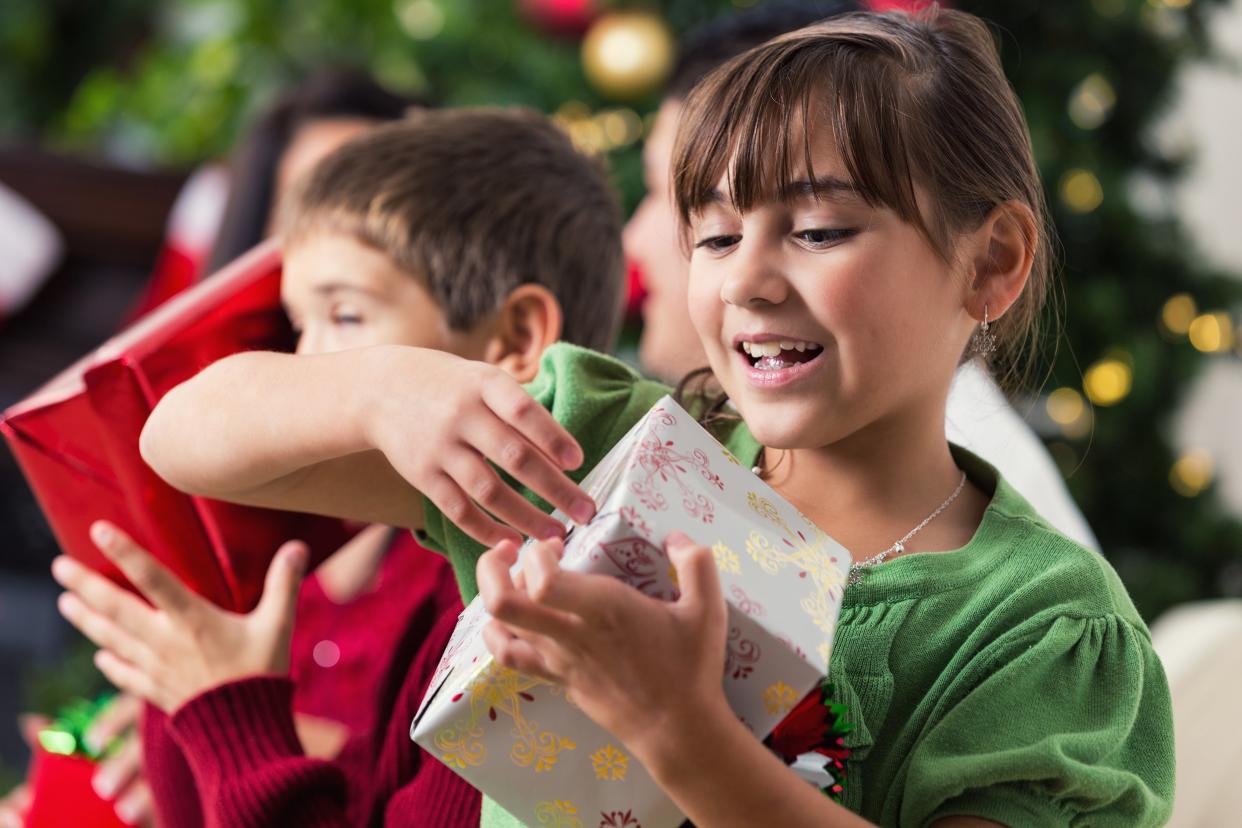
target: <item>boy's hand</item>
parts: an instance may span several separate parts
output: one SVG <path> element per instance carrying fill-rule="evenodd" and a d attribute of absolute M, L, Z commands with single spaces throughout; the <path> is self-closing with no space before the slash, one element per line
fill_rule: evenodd
<path fill-rule="evenodd" d="M 414 488 L 431 500 L 449 520 L 480 542 L 490 545 L 521 538 L 514 529 L 538 538 L 562 537 L 565 528 L 507 485 L 487 461 L 492 462 L 580 524 L 594 516 L 595 504 L 564 472 L 582 464 L 583 452 L 573 437 L 507 373 L 494 366 L 427 349 L 376 348 L 378 375 L 367 385 L 376 390 L 362 410 L 362 428 L 370 442 Z"/>
<path fill-rule="evenodd" d="M 114 525 L 101 521 L 91 527 L 92 540 L 150 602 L 151 606 L 71 558 L 60 556 L 52 564 L 53 577 L 69 591 L 61 595 L 58 606 L 63 616 L 101 648 L 94 659 L 99 669 L 119 689 L 145 699 L 170 714 L 192 698 L 218 685 L 249 676 L 287 672 L 290 639 L 298 589 L 306 568 L 307 549 L 299 541 L 283 544 L 269 568 L 262 600 L 250 614 L 240 615 L 219 608 L 192 592 Z"/>

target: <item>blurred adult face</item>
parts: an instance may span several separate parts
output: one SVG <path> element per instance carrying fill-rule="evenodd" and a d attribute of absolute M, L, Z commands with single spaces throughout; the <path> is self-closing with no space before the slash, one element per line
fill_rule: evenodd
<path fill-rule="evenodd" d="M 308 120 L 298 127 L 281 157 L 276 171 L 275 188 L 272 204 L 276 208 L 282 203 L 286 194 L 297 181 L 323 158 L 350 140 L 377 125 L 377 121 L 371 119 L 342 117 Z M 274 209 L 269 220 L 269 234 L 278 211 Z"/>
<path fill-rule="evenodd" d="M 639 345 L 639 357 L 645 372 L 674 383 L 690 371 L 707 365 L 707 359 L 690 317 L 688 302 L 689 261 L 681 243 L 671 193 L 670 168 L 674 142 L 682 108 L 680 100 L 669 99 L 664 102 L 658 112 L 643 152 L 644 172 L 647 193 L 625 227 L 623 241 L 626 256 L 639 267 L 648 293 L 643 308 L 643 330 Z"/>

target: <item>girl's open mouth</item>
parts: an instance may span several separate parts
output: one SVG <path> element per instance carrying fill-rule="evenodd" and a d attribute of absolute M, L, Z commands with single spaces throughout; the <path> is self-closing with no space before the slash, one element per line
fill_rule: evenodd
<path fill-rule="evenodd" d="M 809 363 L 822 353 L 822 346 L 816 343 L 799 340 L 778 340 L 774 339 L 758 342 L 744 339 L 739 341 L 736 347 L 745 357 L 753 369 L 761 371 L 780 371 L 795 365 Z"/>

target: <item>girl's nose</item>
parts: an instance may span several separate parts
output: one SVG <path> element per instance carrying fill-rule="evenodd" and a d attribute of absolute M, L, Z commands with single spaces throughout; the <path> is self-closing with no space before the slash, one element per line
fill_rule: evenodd
<path fill-rule="evenodd" d="M 727 272 L 721 286 L 721 298 L 724 303 L 738 306 L 749 307 L 759 304 L 779 304 L 788 297 L 788 284 L 778 262 L 773 257 L 761 244 L 755 243 L 748 246 L 744 237 L 739 247 L 727 260 Z"/>

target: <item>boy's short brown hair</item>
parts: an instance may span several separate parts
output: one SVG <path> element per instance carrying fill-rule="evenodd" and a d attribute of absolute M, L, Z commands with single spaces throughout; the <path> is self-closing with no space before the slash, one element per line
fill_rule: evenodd
<path fill-rule="evenodd" d="M 601 351 L 610 348 L 619 322 L 624 269 L 619 205 L 601 164 L 574 149 L 568 137 L 547 118 L 531 110 L 481 108 L 417 112 L 400 122 L 376 128 L 332 153 L 301 183 L 285 205 L 280 226 L 285 245 L 322 229 L 346 233 L 384 253 L 401 269 L 423 280 L 454 330 L 469 329 L 500 307 L 506 297 L 522 283 L 544 284 L 559 299 L 564 317 L 562 339 Z"/>

